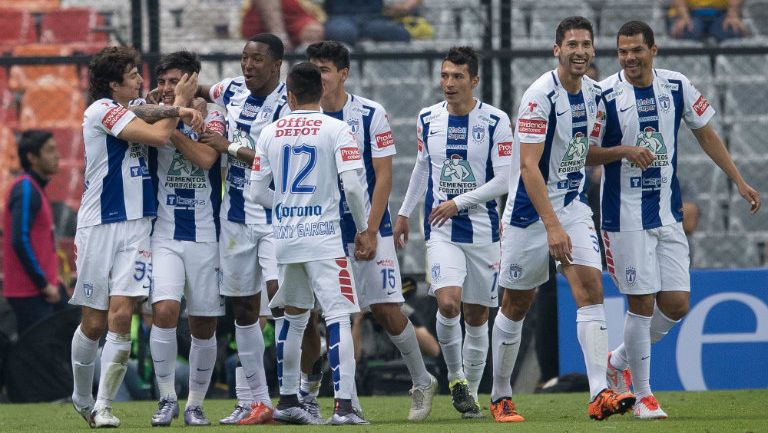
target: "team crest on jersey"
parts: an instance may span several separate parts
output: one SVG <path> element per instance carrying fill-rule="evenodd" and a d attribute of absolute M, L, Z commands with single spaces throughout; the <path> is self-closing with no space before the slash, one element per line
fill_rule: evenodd
<path fill-rule="evenodd" d="M 522 277 L 523 269 L 519 264 L 513 264 L 509 266 L 508 271 L 509 277 L 513 280 L 518 280 Z"/>
<path fill-rule="evenodd" d="M 593 114 L 595 113 L 597 109 L 596 104 L 594 100 L 590 98 L 591 99 L 588 99 L 586 103 L 587 109 L 589 114 Z"/>
<path fill-rule="evenodd" d="M 459 195 L 477 188 L 476 178 L 468 161 L 463 159 L 460 155 L 453 154 L 450 158 L 445 160 L 441 171 L 439 190 L 448 195 Z"/>
<path fill-rule="evenodd" d="M 360 127 L 358 119 L 348 119 L 347 122 L 353 134 L 357 135 L 359 131 Z"/>
<path fill-rule="evenodd" d="M 627 267 L 625 271 L 625 278 L 627 283 L 631 285 L 635 284 L 636 280 L 636 269 L 632 267 Z"/>
<path fill-rule="evenodd" d="M 93 293 L 93 284 L 87 282 L 83 284 L 83 287 L 84 293 L 87 298 L 91 298 Z"/>
<path fill-rule="evenodd" d="M 269 119 L 273 112 L 273 107 L 269 106 L 263 106 L 261 109 L 261 118 L 265 120 Z"/>
<path fill-rule="evenodd" d="M 472 128 L 472 136 L 475 141 L 480 142 L 482 141 L 485 136 L 485 129 L 483 126 L 477 125 Z"/>
<path fill-rule="evenodd" d="M 438 264 L 433 264 L 432 268 L 431 269 L 431 277 L 433 281 L 439 279 L 441 271 L 439 262 Z"/>
<path fill-rule="evenodd" d="M 570 141 L 567 148 L 558 170 L 558 174 L 565 174 L 580 171 L 583 167 L 586 159 L 588 147 L 587 137 L 581 132 L 577 132 Z"/>
<path fill-rule="evenodd" d="M 658 100 L 658 105 L 661 109 L 662 111 L 667 112 L 670 110 L 671 106 L 671 98 L 667 95 L 662 95 L 658 97 L 657 102 Z"/>
<path fill-rule="evenodd" d="M 655 130 L 654 128 L 649 126 L 644 129 L 637 137 L 636 145 L 647 148 L 656 156 L 656 160 L 651 165 L 651 167 L 657 167 L 668 166 L 669 164 L 667 148 L 664 141 L 663 135 Z"/>

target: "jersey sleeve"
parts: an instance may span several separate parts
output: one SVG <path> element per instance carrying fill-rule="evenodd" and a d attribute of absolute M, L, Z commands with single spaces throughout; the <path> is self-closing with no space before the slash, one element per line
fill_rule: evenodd
<path fill-rule="evenodd" d="M 417 150 L 417 160 L 427 161 L 427 151 L 424 143 L 426 138 L 425 133 L 426 128 L 423 122 L 423 118 L 420 114 L 417 118 L 416 132 Z"/>
<path fill-rule="evenodd" d="M 346 123 L 342 123 L 334 133 L 335 147 L 335 157 L 337 173 L 363 168 L 362 158 L 359 148 L 351 130 Z"/>
<path fill-rule="evenodd" d="M 224 99 L 224 95 L 229 86 L 230 86 L 233 79 L 229 78 L 221 81 L 211 87 L 209 93 L 209 97 L 212 102 L 221 106 L 226 106 Z"/>
<path fill-rule="evenodd" d="M 112 102 L 108 102 L 96 104 L 95 109 L 95 117 L 98 121 L 98 127 L 110 135 L 114 136 L 118 136 L 127 125 L 138 116 L 123 106 Z"/>
<path fill-rule="evenodd" d="M 267 151 L 269 137 L 273 134 L 267 134 L 261 133 L 254 150 L 255 154 L 251 168 L 250 178 L 252 182 L 261 182 L 265 179 L 271 178 L 272 174 L 271 167 L 269 163 Z"/>
<path fill-rule="evenodd" d="M 513 145 L 513 135 L 510 120 L 506 113 L 500 113 L 498 123 L 494 131 L 493 144 L 491 155 L 492 164 L 493 168 L 507 166 L 511 164 L 511 160 Z"/>
<path fill-rule="evenodd" d="M 518 119 L 516 125 L 516 133 L 518 134 L 520 143 L 543 143 L 546 138 L 549 114 L 551 110 L 551 104 L 548 98 L 543 93 L 529 89 L 523 96 L 518 112 Z"/>
<path fill-rule="evenodd" d="M 209 110 L 207 116 L 205 120 L 205 129 L 212 132 L 218 133 L 225 137 L 226 137 L 226 121 L 223 112 L 217 109 Z"/>
<path fill-rule="evenodd" d="M 595 123 L 592 126 L 589 138 L 589 142 L 590 146 L 601 146 L 605 132 L 606 124 L 606 107 L 604 97 L 599 97 L 597 105 L 597 111 Z"/>
<path fill-rule="evenodd" d="M 714 115 L 715 111 L 711 106 L 705 96 L 700 93 L 686 77 L 682 81 L 683 88 L 684 108 L 683 118 L 690 129 L 698 129 L 704 127 Z"/>
<path fill-rule="evenodd" d="M 372 139 L 371 153 L 373 158 L 387 157 L 396 154 L 395 144 L 387 114 L 383 108 L 379 108 L 374 113 L 371 125 L 371 130 L 370 132 Z"/>

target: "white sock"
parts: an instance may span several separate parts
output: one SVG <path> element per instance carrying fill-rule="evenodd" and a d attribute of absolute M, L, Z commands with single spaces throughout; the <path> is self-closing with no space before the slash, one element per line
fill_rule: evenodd
<path fill-rule="evenodd" d="M 243 326 L 235 323 L 235 337 L 238 349 L 238 356 L 244 371 L 247 382 L 250 387 L 254 402 L 262 402 L 266 405 L 271 406 L 263 363 L 264 351 L 265 350 L 262 332 L 258 321 L 251 325 Z"/>
<path fill-rule="evenodd" d="M 319 394 L 320 389 L 323 375 L 322 373 L 315 375 L 308 375 L 302 372 L 300 374 L 300 397 L 303 398 L 308 396 L 317 398 Z"/>
<path fill-rule="evenodd" d="M 610 363 L 615 369 L 620 370 L 624 370 L 629 366 L 626 351 L 625 344 L 622 342 L 618 347 L 611 352 Z"/>
<path fill-rule="evenodd" d="M 493 380 L 491 397 L 491 401 L 495 402 L 502 398 L 511 397 L 512 393 L 511 378 L 516 362 L 520 345 L 522 330 L 524 319 L 516 322 L 508 318 L 500 311 L 499 311 L 495 319 L 492 334 Z"/>
<path fill-rule="evenodd" d="M 285 339 L 278 339 L 277 352 L 278 371 L 282 370 L 282 378 L 280 384 L 280 395 L 298 395 L 300 386 L 300 378 L 299 380 L 300 368 L 301 342 L 311 313 L 307 311 L 299 315 L 284 314 L 284 320 L 282 329 L 280 331 L 280 337 Z"/>
<path fill-rule="evenodd" d="M 449 382 L 465 379 L 462 363 L 462 336 L 460 324 L 460 315 L 453 318 L 448 318 L 444 316 L 438 310 L 436 325 L 436 331 L 438 340 L 448 371 L 448 378 Z"/>
<path fill-rule="evenodd" d="M 603 304 L 597 304 L 578 308 L 576 317 L 578 338 L 583 354 L 590 387 L 590 401 L 596 397 L 598 393 L 607 387 L 606 374 L 606 365 L 608 337 Z"/>
<path fill-rule="evenodd" d="M 334 386 L 334 397 L 337 399 L 351 399 L 355 393 L 355 363 L 350 321 L 349 314 L 343 314 L 336 316 L 328 316 L 325 318 L 329 341 L 328 356 L 332 374 L 332 378 Z"/>
<path fill-rule="evenodd" d="M 274 318 L 274 324 L 275 340 L 276 344 L 279 338 L 281 329 L 282 329 L 284 321 L 283 316 Z M 278 384 L 282 383 L 282 369 L 278 364 L 277 372 Z M 283 341 L 284 339 L 286 337 L 283 337 Z"/>
<path fill-rule="evenodd" d="M 196 407 L 202 407 L 203 401 L 210 385 L 213 368 L 215 364 L 217 352 L 217 341 L 215 335 L 208 339 L 199 339 L 192 336 L 191 347 L 189 361 L 189 393 L 185 408 Z"/>
<path fill-rule="evenodd" d="M 105 407 L 110 407 L 123 381 L 127 368 L 127 362 L 129 358 L 131 345 L 130 334 L 118 334 L 111 331 L 107 333 L 106 342 L 102 350 L 100 378 L 96 403 L 93 409 L 99 409 Z"/>
<path fill-rule="evenodd" d="M 651 346 L 650 328 L 652 319 L 649 317 L 638 315 L 631 312 L 627 312 L 624 330 L 624 344 L 632 375 L 632 380 L 635 394 L 638 400 L 651 394 L 649 379 L 650 378 Z"/>
<path fill-rule="evenodd" d="M 390 339 L 400 352 L 412 378 L 414 387 L 421 387 L 428 386 L 431 380 L 423 359 L 416 336 L 414 327 L 410 320 L 408 320 L 405 329 L 398 335 L 394 335 L 388 334 Z"/>
<path fill-rule="evenodd" d="M 71 344 L 71 362 L 73 371 L 74 387 L 72 399 L 78 407 L 93 406 L 93 379 L 95 367 L 95 362 L 98 352 L 98 340 L 91 340 L 82 332 L 79 325 L 73 336 Z"/>
<path fill-rule="evenodd" d="M 468 383 L 468 389 L 477 402 L 478 389 L 485 369 L 489 345 L 488 326 L 487 322 L 479 326 L 472 326 L 465 322 L 465 329 L 466 337 L 464 340 L 462 353 L 464 370 Z"/>
<path fill-rule="evenodd" d="M 177 354 L 177 350 L 176 327 L 170 328 L 163 328 L 153 325 L 150 332 L 150 347 L 160 399 L 167 398 L 165 399 L 177 400 L 177 396 L 175 390 L 175 365 Z"/>
<path fill-rule="evenodd" d="M 670 329 L 674 327 L 681 320 L 673 320 L 669 318 L 659 309 L 656 303 L 651 320 L 649 332 L 650 331 L 651 344 L 654 344 L 659 341 L 665 336 L 666 336 Z"/>
<path fill-rule="evenodd" d="M 238 403 L 242 406 L 249 407 L 254 402 L 250 387 L 245 376 L 244 370 L 241 366 L 237 366 L 235 372 L 235 384 L 236 398 L 238 399 Z"/>

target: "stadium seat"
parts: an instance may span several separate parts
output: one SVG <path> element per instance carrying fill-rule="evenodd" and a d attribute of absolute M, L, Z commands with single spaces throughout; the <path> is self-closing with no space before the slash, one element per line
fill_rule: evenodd
<path fill-rule="evenodd" d="M 49 198 L 51 202 L 61 202 L 76 210 L 79 209 L 82 196 L 84 189 L 84 178 L 83 165 L 82 161 L 61 160 L 59 166 L 59 171 L 50 181 L 46 189 Z"/>
<path fill-rule="evenodd" d="M 621 26 L 628 21 L 633 20 L 640 20 L 646 22 L 653 28 L 658 29 L 662 28 L 661 23 L 662 10 L 658 6 L 658 2 L 652 2 L 654 3 L 625 0 L 620 1 L 592 2 L 593 7 L 598 8 L 599 16 L 598 24 L 596 29 L 597 35 L 612 39 L 615 43 L 616 34 Z"/>
<path fill-rule="evenodd" d="M 105 47 L 110 39 L 105 32 L 99 30 L 105 27 L 104 18 L 94 10 L 87 8 L 71 8 L 55 10 L 46 14 L 42 17 L 40 28 L 41 33 L 40 38 L 43 43 L 70 44 L 76 49 L 83 49 L 91 51 L 96 47 Z"/>
<path fill-rule="evenodd" d="M 16 138 L 14 133 L 10 128 L 0 124 L 0 167 L 4 167 L 12 172 L 18 171 L 20 168 Z"/>
<path fill-rule="evenodd" d="M 749 206 L 740 195 L 734 185 L 731 197 L 729 209 L 729 226 L 730 230 L 736 232 L 749 233 L 762 230 L 763 231 L 768 230 L 768 219 L 761 213 L 765 210 L 763 209 L 756 215 L 749 214 Z M 763 152 L 762 154 L 745 157 L 734 158 L 737 166 L 747 182 L 764 195 L 768 184 L 768 170 L 765 168 L 768 163 L 768 156 Z"/>
<path fill-rule="evenodd" d="M 768 55 L 719 55 L 716 57 L 715 70 L 715 75 L 718 81 L 722 82 L 745 81 L 751 81 L 755 79 L 763 79 L 765 76 L 765 71 L 768 70 Z"/>
<path fill-rule="evenodd" d="M 764 78 L 759 81 L 755 80 L 750 82 L 731 82 L 726 84 L 724 92 L 724 102 L 723 113 L 730 119 L 737 120 L 742 119 L 746 116 L 763 116 L 768 115 L 768 107 L 765 103 L 765 88 L 768 83 Z"/>
<path fill-rule="evenodd" d="M 699 231 L 694 234 L 694 239 L 692 245 L 694 254 L 693 267 L 700 268 L 746 268 L 759 266 L 759 256 L 755 239 L 748 235 L 723 233 L 707 233 Z"/>
<path fill-rule="evenodd" d="M 704 82 L 710 82 L 714 81 L 714 72 L 711 67 L 710 57 L 701 55 L 703 56 L 692 56 L 656 57 L 654 60 L 654 67 L 661 69 L 666 69 L 676 71 L 685 75 L 697 86 Z M 709 98 L 711 95 L 705 95 Z"/>
<path fill-rule="evenodd" d="M 541 2 L 535 3 L 531 14 L 531 29 L 530 34 L 531 38 L 549 41 L 550 47 L 554 40 L 555 30 L 557 26 L 564 18 L 575 15 L 584 16 L 594 23 L 594 14 L 592 10 L 585 2 L 579 1 L 571 1 L 567 2 L 556 0 L 551 1 Z"/>
<path fill-rule="evenodd" d="M 447 0 L 433 0 L 424 4 L 423 15 L 435 30 L 434 41 L 451 41 L 453 45 L 472 45 L 479 46 L 484 31 L 485 11 L 478 0 L 465 1 Z"/>
<path fill-rule="evenodd" d="M 678 179 L 680 184 L 683 201 L 694 202 L 700 208 L 700 217 L 699 230 L 710 231 L 722 231 L 727 230 L 726 209 L 729 198 L 728 180 L 725 174 L 705 155 L 700 151 L 695 156 L 686 158 L 682 154 L 678 162 Z"/>
<path fill-rule="evenodd" d="M 525 58 L 516 58 L 512 60 L 512 80 L 518 83 L 527 83 L 529 85 L 543 74 L 557 67 L 557 59 L 548 55 L 547 57 Z"/>
<path fill-rule="evenodd" d="M 22 10 L 33 13 L 42 13 L 54 10 L 60 8 L 60 0 L 3 0 L 3 7 L 13 8 L 15 9 Z"/>
<path fill-rule="evenodd" d="M 732 123 L 731 130 L 729 135 L 728 146 L 730 152 L 734 158 L 745 160 L 765 155 L 765 125 L 768 124 L 768 115 L 764 118 L 756 121 L 736 121 Z"/>
<path fill-rule="evenodd" d="M 77 86 L 80 82 L 77 65 L 71 64 L 50 65 L 12 65 L 9 83 L 9 88 L 15 91 L 23 91 L 33 85 L 48 85 Z M 73 54 L 72 48 L 64 45 L 44 44 L 31 44 L 15 47 L 12 54 L 17 57 L 67 57 Z"/>
<path fill-rule="evenodd" d="M 26 10 L 4 9 L 0 9 L 0 52 L 9 52 L 17 45 L 32 43 L 36 42 L 37 36 L 34 20 L 30 12 Z"/>
<path fill-rule="evenodd" d="M 82 128 L 48 128 L 55 138 L 61 159 L 66 160 L 80 161 L 84 164 L 84 149 Z"/>
<path fill-rule="evenodd" d="M 85 109 L 85 102 L 83 96 L 77 88 L 58 86 L 35 86 L 28 89 L 24 94 L 21 101 L 20 127 L 24 129 L 37 128 L 76 128 L 82 124 L 82 116 Z"/>

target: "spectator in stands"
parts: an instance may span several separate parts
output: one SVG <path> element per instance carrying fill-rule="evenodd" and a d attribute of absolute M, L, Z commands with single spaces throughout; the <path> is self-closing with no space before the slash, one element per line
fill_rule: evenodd
<path fill-rule="evenodd" d="M 33 324 L 53 313 L 55 304 L 61 300 L 58 273 L 58 263 L 53 232 L 54 223 L 50 204 L 44 192 L 45 187 L 51 177 L 58 172 L 59 156 L 55 140 L 50 132 L 39 130 L 31 130 L 23 133 L 18 145 L 18 153 L 23 171 L 14 181 L 9 189 L 3 221 L 4 240 L 3 245 L 4 294 L 16 315 L 17 330 L 20 335 Z"/>
<path fill-rule="evenodd" d="M 307 45 L 324 40 L 324 32 L 323 23 L 326 19 L 326 15 L 323 9 L 312 0 L 246 0 L 247 8 L 244 14 L 241 33 L 244 39 L 249 39 L 259 33 L 269 32 L 279 37 L 283 42 L 287 51 L 294 47 L 301 52 Z"/>
<path fill-rule="evenodd" d="M 376 41 L 392 41 L 407 42 L 411 41 L 411 35 L 397 18 L 416 14 L 416 9 L 421 5 L 421 0 L 401 0 L 390 2 L 385 6 L 384 0 L 325 0 L 325 8 L 328 18 L 325 24 L 325 30 L 327 39 L 339 41 L 353 47 L 360 39 L 370 39 Z"/>
<path fill-rule="evenodd" d="M 708 37 L 712 37 L 718 42 L 731 38 L 739 38 L 747 35 L 747 29 L 741 17 L 741 8 L 742 0 L 674 0 L 668 14 L 668 31 L 673 38 L 684 39 L 703 40 Z"/>

